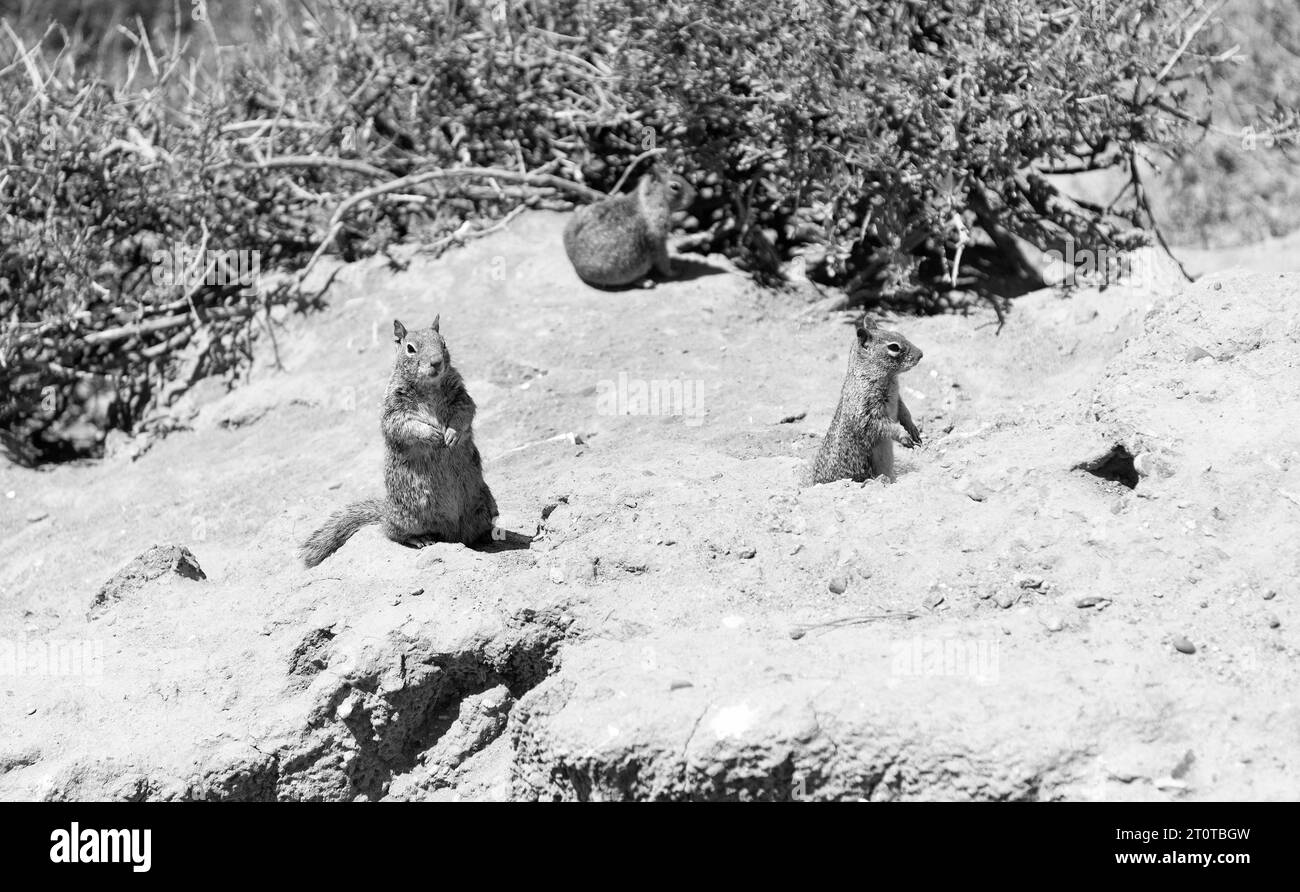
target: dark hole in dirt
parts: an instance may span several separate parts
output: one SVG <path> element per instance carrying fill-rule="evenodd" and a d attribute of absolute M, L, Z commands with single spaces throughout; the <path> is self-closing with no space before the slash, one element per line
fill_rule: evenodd
<path fill-rule="evenodd" d="M 1075 466 L 1075 470 L 1083 470 L 1099 478 L 1117 482 L 1130 489 L 1137 488 L 1140 478 L 1134 464 L 1134 456 L 1122 445 L 1116 444 L 1108 451 L 1092 459 L 1082 462 Z"/>

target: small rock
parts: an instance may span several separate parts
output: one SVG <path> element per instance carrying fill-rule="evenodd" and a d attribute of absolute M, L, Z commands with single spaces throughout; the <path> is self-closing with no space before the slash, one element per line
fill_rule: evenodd
<path fill-rule="evenodd" d="M 1019 597 L 1009 592 L 1003 591 L 996 595 L 995 600 L 999 607 L 1003 609 L 1007 609 L 1014 605 Z"/>
<path fill-rule="evenodd" d="M 1016 577 L 1016 583 L 1020 588 L 1027 589 L 1038 589 L 1043 587 L 1043 580 L 1039 577 L 1021 574 Z"/>
<path fill-rule="evenodd" d="M 183 545 L 156 545 L 143 552 L 122 568 L 99 589 L 92 600 L 87 619 L 95 619 L 115 603 L 154 580 L 170 573 L 191 580 L 202 580 L 207 579 L 192 552 Z"/>
<path fill-rule="evenodd" d="M 424 588 L 419 588 L 409 593 L 411 597 L 419 596 L 424 594 L 425 590 Z"/>
<path fill-rule="evenodd" d="M 1194 764 L 1196 760 L 1194 752 L 1189 749 L 1171 772 L 1170 777 L 1180 780 L 1186 776 Z"/>
<path fill-rule="evenodd" d="M 1193 346 L 1186 352 L 1185 361 L 1188 363 L 1194 363 L 1200 360 L 1207 358 L 1213 359 L 1213 355 L 1203 348 L 1197 346 Z"/>
<path fill-rule="evenodd" d="M 806 632 L 803 628 L 795 627 L 790 630 L 789 635 L 791 639 L 798 640 L 805 636 Z"/>
<path fill-rule="evenodd" d="M 746 546 L 741 548 L 738 554 L 741 559 L 751 559 L 755 557 L 756 553 L 756 548 L 750 546 Z"/>
<path fill-rule="evenodd" d="M 987 496 L 987 491 L 978 483 L 968 478 L 964 478 L 957 483 L 956 491 L 965 495 L 972 500 L 978 502 L 982 502 L 986 500 Z"/>
<path fill-rule="evenodd" d="M 807 415 L 807 411 L 805 410 L 796 413 L 784 416 L 778 420 L 777 424 L 788 424 L 797 422 L 803 420 Z"/>
<path fill-rule="evenodd" d="M 1185 637 L 1180 635 L 1173 638 L 1171 643 L 1179 652 L 1190 655 L 1196 653 L 1196 647 L 1190 640 Z"/>
<path fill-rule="evenodd" d="M 1165 478 L 1173 475 L 1174 469 L 1165 461 L 1152 452 L 1142 452 L 1133 458 L 1132 463 L 1134 469 L 1142 478 L 1159 477 Z"/>
<path fill-rule="evenodd" d="M 1275 598 L 1277 593 L 1276 590 L 1270 589 L 1264 592 L 1262 596 L 1264 600 L 1271 600 Z"/>
<path fill-rule="evenodd" d="M 555 584 L 563 584 L 565 578 L 563 572 L 557 567 L 550 568 L 549 575 L 550 581 Z"/>
<path fill-rule="evenodd" d="M 669 691 L 673 691 L 693 687 L 693 683 L 687 680 L 682 680 L 680 679 L 671 681 L 669 685 Z"/>
<path fill-rule="evenodd" d="M 848 580 L 846 576 L 842 575 L 836 575 L 829 580 L 828 587 L 831 592 L 837 594 L 842 594 L 847 590 L 848 584 Z"/>
<path fill-rule="evenodd" d="M 1044 619 L 1044 626 L 1051 632 L 1060 632 L 1064 627 L 1064 623 L 1060 616 L 1052 614 Z"/>
<path fill-rule="evenodd" d="M 1098 605 L 1103 599 L 1097 596 L 1086 596 L 1079 599 L 1075 603 L 1076 608 L 1089 608 Z"/>
<path fill-rule="evenodd" d="M 1270 628 L 1275 629 L 1279 628 L 1281 624 L 1280 619 L 1274 614 L 1270 614 L 1266 619 Z"/>
<path fill-rule="evenodd" d="M 48 512 L 35 512 L 27 515 L 26 521 L 30 523 L 37 523 L 49 517 Z"/>
<path fill-rule="evenodd" d="M 327 488 L 330 491 L 334 491 L 339 489 L 343 486 L 341 481 L 337 481 L 330 484 Z"/>
<path fill-rule="evenodd" d="M 928 595 L 923 601 L 923 606 L 927 609 L 932 611 L 945 601 L 945 597 L 941 594 L 936 592 Z"/>

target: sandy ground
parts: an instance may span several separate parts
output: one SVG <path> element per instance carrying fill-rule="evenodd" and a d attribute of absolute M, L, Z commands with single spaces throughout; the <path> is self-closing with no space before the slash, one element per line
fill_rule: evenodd
<path fill-rule="evenodd" d="M 813 293 L 766 293 L 716 259 L 690 261 L 681 280 L 610 294 L 581 285 L 558 249 L 563 216 L 538 212 L 434 262 L 408 250 L 404 272 L 378 259 L 343 269 L 323 313 L 286 319 L 242 388 L 205 383 L 174 410 L 187 428 L 133 456 L 40 471 L 0 468 L 0 797 L 174 799 L 662 798 L 667 799 L 1300 799 L 1297 627 L 1300 623 L 1300 279 L 1297 253 L 1278 249 L 1185 287 L 1151 285 L 1022 297 L 1000 332 L 991 312 L 891 322 L 926 353 L 901 390 L 928 439 L 923 449 L 902 453 L 898 482 L 796 487 L 796 470 L 813 454 L 833 412 L 852 337 L 849 316 L 821 311 Z M 402 548 L 367 528 L 316 570 L 302 570 L 293 549 L 333 508 L 380 490 L 378 407 L 389 372 L 391 318 L 419 327 L 436 315 L 479 409 L 476 434 L 511 542 L 489 548 Z M 178 552 L 161 552 L 96 593 L 136 556 L 159 544 L 187 547 L 204 578 L 174 573 Z"/>

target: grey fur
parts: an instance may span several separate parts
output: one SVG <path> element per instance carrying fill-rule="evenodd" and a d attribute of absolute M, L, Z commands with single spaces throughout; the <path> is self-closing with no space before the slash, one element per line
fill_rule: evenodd
<path fill-rule="evenodd" d="M 834 416 L 816 457 L 806 470 L 801 482 L 806 486 L 847 478 L 859 482 L 876 477 L 894 478 L 893 441 L 909 449 L 921 443 L 921 434 L 900 397 L 897 376 L 915 366 L 923 356 L 923 352 L 896 332 L 878 329 L 864 321 L 857 326 L 856 339 Z"/>
<path fill-rule="evenodd" d="M 381 522 L 385 534 L 392 540 L 419 547 L 439 541 L 473 543 L 490 534 L 497 516 L 497 505 L 483 477 L 481 457 L 473 440 L 472 422 L 477 409 L 451 359 L 436 318 L 431 328 L 408 332 L 399 320 L 394 322 L 396 360 L 384 401 L 381 424 L 386 450 L 385 475 L 386 498 L 359 501 L 336 513 L 300 548 L 300 555 L 308 568 L 318 564 L 340 547 L 360 526 Z"/>
<path fill-rule="evenodd" d="M 673 274 L 667 247 L 672 212 L 686 209 L 694 199 L 695 191 L 684 178 L 657 169 L 641 178 L 634 192 L 610 197 L 575 211 L 566 225 L 563 239 L 566 253 L 579 276 L 588 283 L 604 287 L 617 287 L 631 284 L 645 277 L 653 269 L 666 278 Z"/>

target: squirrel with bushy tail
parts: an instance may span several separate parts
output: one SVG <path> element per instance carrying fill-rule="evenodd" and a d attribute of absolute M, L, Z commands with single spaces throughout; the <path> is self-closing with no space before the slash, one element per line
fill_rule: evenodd
<path fill-rule="evenodd" d="M 474 543 L 491 535 L 498 512 L 496 502 L 483 477 L 481 457 L 474 440 L 472 423 L 477 409 L 452 361 L 436 317 L 429 328 L 411 331 L 394 319 L 395 363 L 382 408 L 381 427 L 385 445 L 385 497 L 357 501 L 334 513 L 300 548 L 300 557 L 312 568 L 339 549 L 358 529 L 369 524 L 380 524 L 386 536 L 399 543 L 419 548 L 434 542 Z"/>

